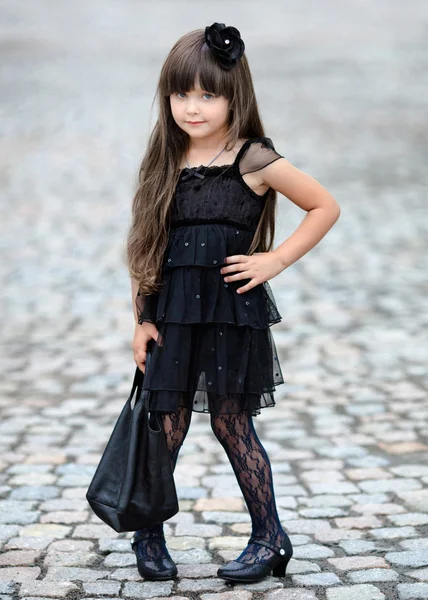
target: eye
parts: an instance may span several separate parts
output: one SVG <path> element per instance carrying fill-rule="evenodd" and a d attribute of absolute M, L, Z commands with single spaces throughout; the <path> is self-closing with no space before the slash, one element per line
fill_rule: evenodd
<path fill-rule="evenodd" d="M 209 93 L 204 93 L 203 96 L 207 96 L 211 97 L 207 99 L 210 99 L 214 97 L 214 95 Z"/>
<path fill-rule="evenodd" d="M 183 96 L 187 95 L 183 92 L 177 92 L 176 95 L 180 98 L 181 98 L 183 97 L 179 95 L 182 94 Z"/>

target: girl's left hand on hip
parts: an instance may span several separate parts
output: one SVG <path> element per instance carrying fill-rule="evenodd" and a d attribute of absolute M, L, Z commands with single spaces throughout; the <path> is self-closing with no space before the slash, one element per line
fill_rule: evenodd
<path fill-rule="evenodd" d="M 284 263 L 274 251 L 268 252 L 261 252 L 250 255 L 235 255 L 226 257 L 224 261 L 228 266 L 222 267 L 220 272 L 227 275 L 224 279 L 225 282 L 231 282 L 246 279 L 251 279 L 251 281 L 236 290 L 239 293 L 243 293 L 251 289 L 257 285 L 270 280 L 284 270 Z M 228 274 L 238 271 L 238 273 L 231 275 Z"/>

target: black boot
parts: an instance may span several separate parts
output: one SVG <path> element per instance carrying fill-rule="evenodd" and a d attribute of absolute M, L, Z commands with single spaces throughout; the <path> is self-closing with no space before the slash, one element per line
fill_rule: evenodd
<path fill-rule="evenodd" d="M 165 543 L 165 538 L 163 534 L 146 533 L 136 534 L 130 540 L 131 546 L 136 555 L 137 561 L 137 567 L 141 576 L 148 580 L 163 580 L 175 578 L 177 575 L 177 567 L 169 553 Z M 138 544 L 144 544 L 144 559 L 139 555 L 138 548 Z M 154 552 L 150 553 L 150 544 L 154 545 Z M 153 558 L 147 558 L 153 553 Z"/>
<path fill-rule="evenodd" d="M 217 572 L 217 576 L 227 581 L 249 583 L 253 583 L 262 579 L 271 573 L 275 576 L 281 577 L 285 576 L 286 568 L 293 554 L 292 545 L 287 535 L 282 546 L 276 546 L 260 538 L 251 535 L 248 544 L 252 543 L 267 547 L 275 552 L 272 557 L 264 561 L 250 564 L 242 562 L 238 560 L 234 560 L 219 568 Z"/>

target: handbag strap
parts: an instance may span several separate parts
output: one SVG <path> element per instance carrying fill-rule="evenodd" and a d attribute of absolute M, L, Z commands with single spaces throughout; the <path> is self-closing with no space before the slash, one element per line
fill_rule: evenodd
<path fill-rule="evenodd" d="M 137 365 L 135 372 L 134 378 L 130 395 L 128 400 L 132 400 L 136 389 L 142 387 L 144 379 L 144 374 Z M 153 345 L 154 340 L 151 339 L 147 344 L 146 349 L 147 350 L 146 355 L 146 361 L 145 366 L 146 374 L 149 367 L 150 367 L 151 357 L 151 353 L 153 349 L 154 343 Z"/>
<path fill-rule="evenodd" d="M 144 373 L 140 370 L 138 366 L 136 368 L 133 382 L 132 387 L 129 398 L 130 400 L 133 398 L 136 388 L 140 386 L 143 382 L 144 378 Z"/>

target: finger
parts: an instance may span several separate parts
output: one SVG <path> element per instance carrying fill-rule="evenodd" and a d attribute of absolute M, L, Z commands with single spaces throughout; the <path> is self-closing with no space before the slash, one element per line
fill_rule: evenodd
<path fill-rule="evenodd" d="M 227 256 L 224 262 L 228 263 L 232 262 L 236 262 L 240 261 L 244 262 L 245 261 L 250 257 L 246 255 L 233 255 L 231 256 Z"/>
<path fill-rule="evenodd" d="M 238 270 L 242 270 L 248 268 L 248 263 L 236 263 L 236 264 L 228 266 L 229 267 L 223 267 L 220 271 L 221 275 L 222 274 L 233 272 Z"/>
<path fill-rule="evenodd" d="M 145 361 L 135 360 L 136 364 L 141 371 L 145 374 Z"/>
<path fill-rule="evenodd" d="M 252 277 L 249 271 L 242 271 L 238 273 L 233 275 L 229 275 L 223 279 L 226 282 L 231 282 L 240 280 L 245 279 L 249 279 Z"/>
<path fill-rule="evenodd" d="M 252 282 L 255 280 L 251 280 L 253 281 L 248 284 L 246 284 L 246 285 L 236 289 L 237 293 L 241 294 L 246 292 L 253 288 L 258 284 Z"/>

